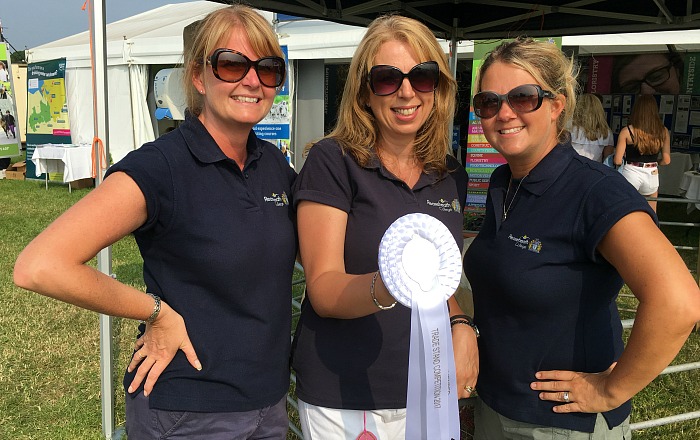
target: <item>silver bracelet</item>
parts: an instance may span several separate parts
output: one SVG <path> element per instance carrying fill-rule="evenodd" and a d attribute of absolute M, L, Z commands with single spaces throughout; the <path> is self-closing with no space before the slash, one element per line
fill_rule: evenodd
<path fill-rule="evenodd" d="M 142 321 L 144 323 L 149 324 L 153 324 L 157 318 L 160 312 L 161 308 L 161 298 L 156 295 L 152 293 L 148 292 L 145 293 L 150 296 L 155 300 L 153 301 L 155 301 L 153 310 L 151 314 L 146 320 Z"/>
<path fill-rule="evenodd" d="M 397 303 L 397 301 L 393 301 L 395 302 L 389 306 L 384 306 L 379 303 L 376 298 L 375 293 L 375 286 L 376 280 L 379 274 L 379 271 L 376 271 L 373 276 L 372 281 L 370 287 L 370 292 L 372 300 L 377 307 L 382 310 L 388 310 L 394 308 Z"/>

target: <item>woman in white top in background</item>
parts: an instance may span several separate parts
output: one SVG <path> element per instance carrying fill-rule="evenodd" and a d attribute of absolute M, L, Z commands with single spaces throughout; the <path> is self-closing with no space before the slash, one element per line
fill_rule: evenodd
<path fill-rule="evenodd" d="M 600 99 L 592 94 L 586 93 L 579 97 L 574 113 L 571 131 L 571 142 L 573 147 L 580 155 L 598 162 L 604 161 L 607 156 L 613 154 L 614 150 L 614 145 L 613 134 L 606 121 L 604 111 Z"/>

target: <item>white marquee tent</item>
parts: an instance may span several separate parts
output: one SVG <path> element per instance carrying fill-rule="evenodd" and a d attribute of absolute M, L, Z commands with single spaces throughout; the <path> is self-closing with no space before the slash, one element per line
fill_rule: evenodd
<path fill-rule="evenodd" d="M 117 161 L 130 151 L 155 137 L 153 110 L 148 104 L 149 81 L 156 72 L 150 72 L 151 66 L 175 65 L 182 61 L 183 29 L 189 24 L 202 18 L 211 11 L 224 7 L 224 4 L 207 1 L 196 1 L 187 3 L 170 4 L 106 25 L 107 76 L 109 101 L 110 152 L 113 160 Z M 28 62 L 37 62 L 66 57 L 66 92 L 73 143 L 91 143 L 94 133 L 90 48 L 90 34 L 87 31 L 27 50 Z M 287 46 L 290 60 L 348 60 L 365 32 L 365 28 L 317 20 L 286 21 L 274 23 L 274 13 L 262 12 L 275 27 L 280 38 L 280 43 Z M 666 44 L 672 44 L 680 51 L 700 51 L 700 30 L 649 33 L 563 37 L 563 46 L 579 46 L 579 54 L 599 54 L 666 50 Z M 470 40 L 458 43 L 458 57 L 472 58 L 473 44 Z M 449 48 L 448 42 L 442 41 L 446 53 Z"/>

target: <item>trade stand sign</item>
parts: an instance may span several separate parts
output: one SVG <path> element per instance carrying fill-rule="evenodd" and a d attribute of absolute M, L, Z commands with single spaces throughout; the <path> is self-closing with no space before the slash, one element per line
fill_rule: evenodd
<path fill-rule="evenodd" d="M 26 174 L 27 178 L 45 179 L 44 175 L 36 176 L 34 163 L 30 160 L 37 145 L 50 144 L 71 144 L 71 137 L 65 86 L 65 75 L 66 59 L 62 58 L 38 63 L 30 63 L 27 67 L 27 131 L 26 135 L 27 149 L 27 170 Z M 62 181 L 62 176 L 51 174 L 50 179 Z"/>
<path fill-rule="evenodd" d="M 290 150 L 290 144 L 291 136 L 290 132 L 291 108 L 289 89 L 289 67 L 288 67 L 285 81 L 274 100 L 274 102 L 268 114 L 261 122 L 254 126 L 254 131 L 258 138 L 266 140 L 276 145 L 285 155 L 289 161 L 291 161 Z M 287 46 L 282 46 L 285 60 L 288 66 L 288 49 Z"/>

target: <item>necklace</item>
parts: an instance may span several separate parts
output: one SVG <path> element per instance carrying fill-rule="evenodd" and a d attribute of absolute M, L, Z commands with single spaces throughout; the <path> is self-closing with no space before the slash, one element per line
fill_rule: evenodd
<path fill-rule="evenodd" d="M 512 175 L 509 181 L 509 185 L 506 194 L 503 205 L 503 214 L 502 221 L 504 222 L 507 218 L 508 213 L 509 213 L 514 202 L 516 198 L 518 192 L 523 182 L 527 176 L 527 175 L 520 180 L 518 185 L 516 189 L 510 202 L 506 209 L 506 203 L 510 189 L 512 185 Z"/>

